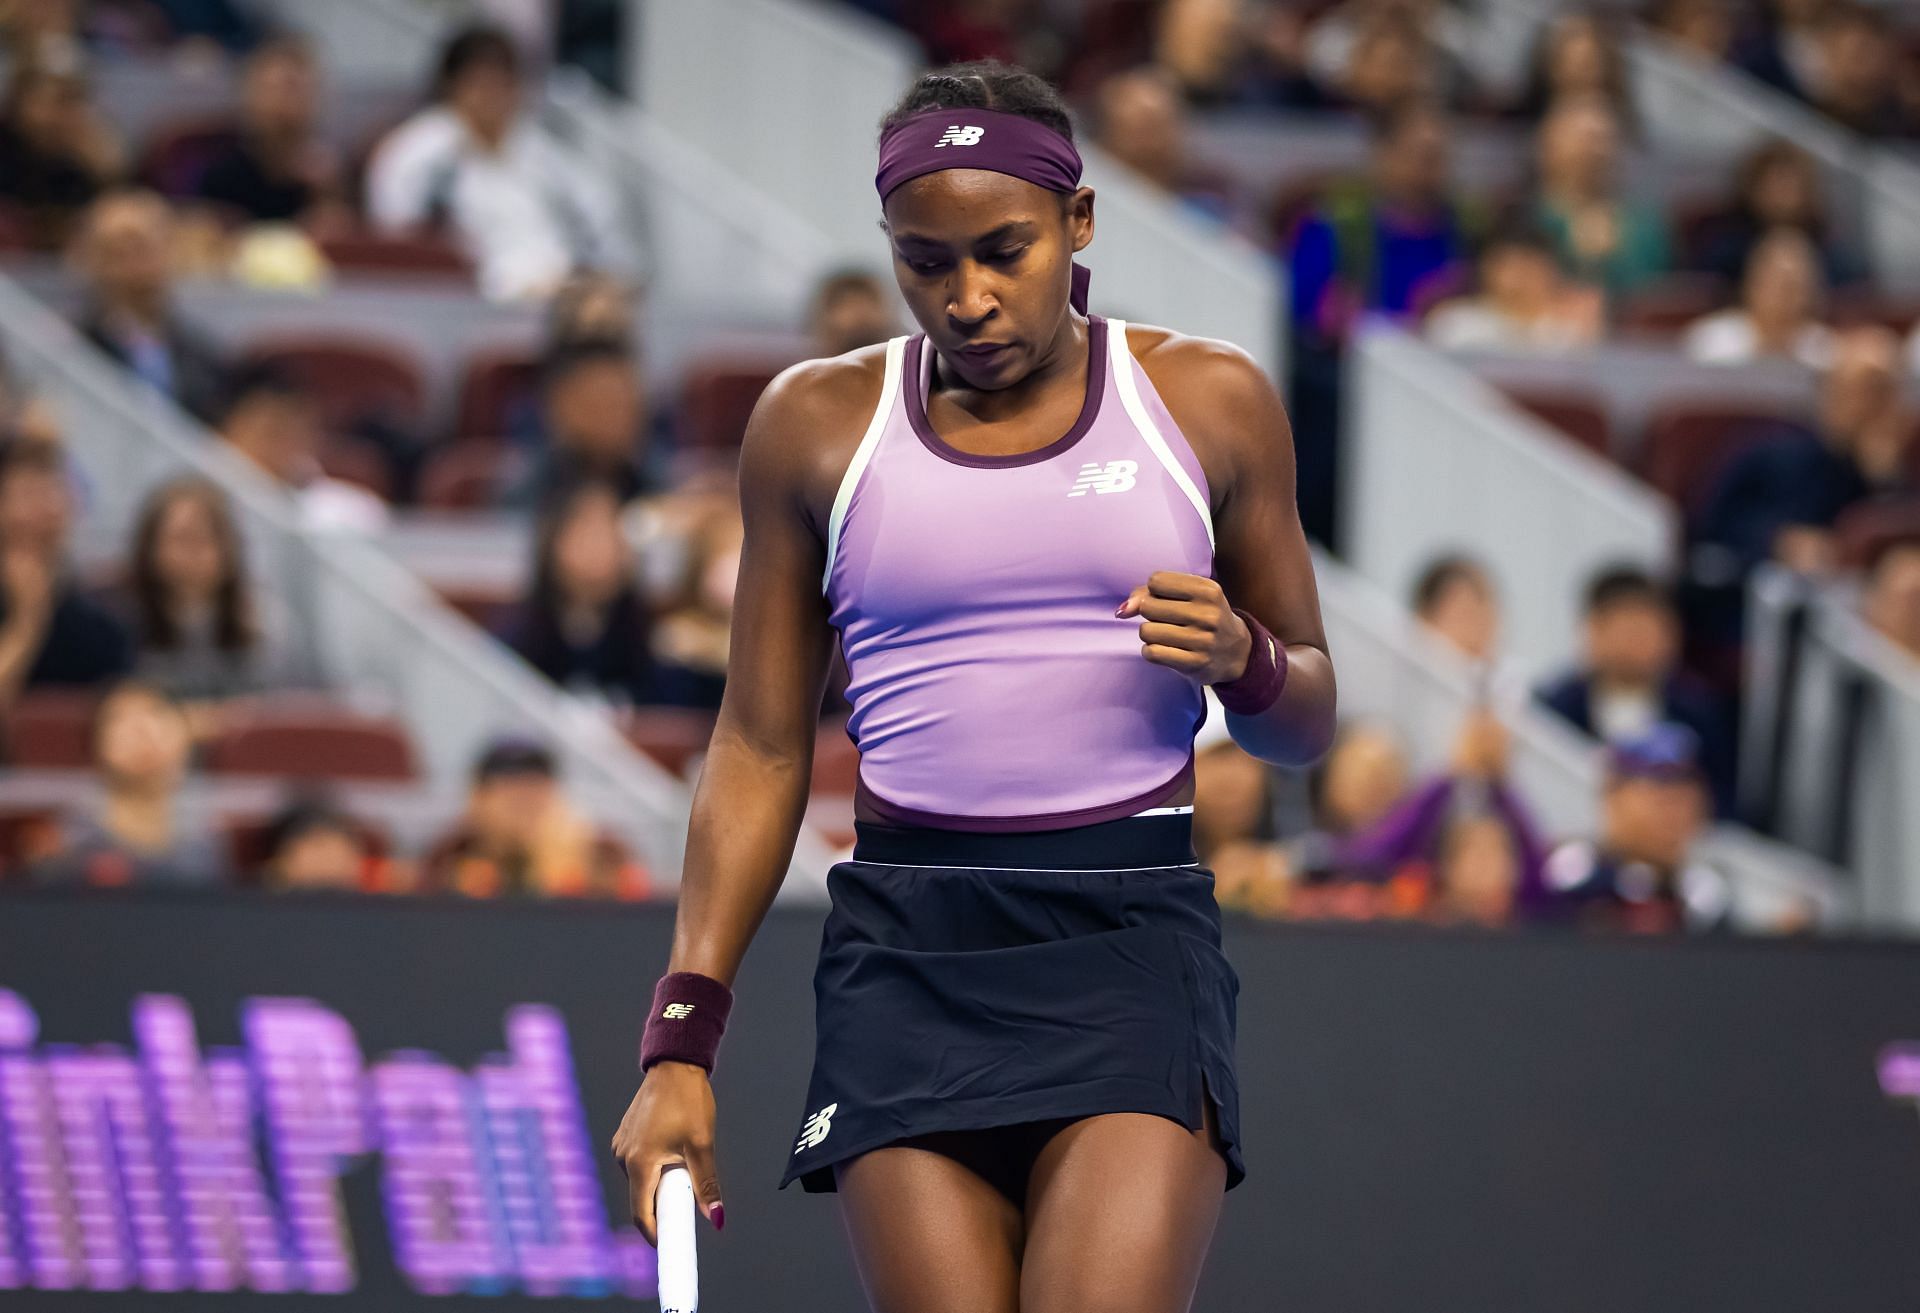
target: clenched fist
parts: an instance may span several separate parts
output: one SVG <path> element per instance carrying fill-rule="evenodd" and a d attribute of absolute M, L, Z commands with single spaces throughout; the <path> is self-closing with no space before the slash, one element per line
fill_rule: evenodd
<path fill-rule="evenodd" d="M 1245 673 L 1251 650 L 1251 634 L 1245 622 L 1235 614 L 1216 579 L 1185 573 L 1159 570 L 1150 576 L 1145 586 L 1135 589 L 1114 613 L 1119 617 L 1141 616 L 1139 634 L 1146 660 L 1173 668 L 1206 685 L 1232 681 Z"/>

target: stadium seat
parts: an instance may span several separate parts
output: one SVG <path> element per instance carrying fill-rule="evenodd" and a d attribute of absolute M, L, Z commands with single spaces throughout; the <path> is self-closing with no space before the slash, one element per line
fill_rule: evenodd
<path fill-rule="evenodd" d="M 1766 439 L 1796 417 L 1777 409 L 1765 409 L 1746 401 L 1731 399 L 1720 405 L 1693 403 L 1671 406 L 1656 412 L 1648 423 L 1640 453 L 1639 472 L 1652 486 L 1671 497 L 1689 517 L 1701 511 L 1723 469 L 1736 454 Z"/>
<path fill-rule="evenodd" d="M 7 763 L 16 768 L 69 769 L 85 768 L 91 764 L 92 723 L 100 695 L 92 690 L 43 689 L 27 693 L 16 702 L 5 720 Z"/>
<path fill-rule="evenodd" d="M 421 468 L 417 496 L 421 507 L 445 510 L 472 510 L 490 506 L 497 502 L 522 464 L 519 454 L 504 439 L 475 437 L 460 440 L 429 454 Z"/>
<path fill-rule="evenodd" d="M 714 712 L 699 709 L 672 707 L 643 707 L 626 710 L 620 717 L 620 729 L 632 745 L 652 758 L 665 769 L 677 775 L 683 774 L 691 761 L 706 750 L 711 737 L 715 719 Z"/>
<path fill-rule="evenodd" d="M 390 462 L 379 448 L 368 442 L 348 437 L 331 437 L 323 445 L 319 454 L 320 466 L 329 477 L 357 485 L 388 501 L 393 501 L 394 479 Z"/>
<path fill-rule="evenodd" d="M 475 354 L 467 363 L 460 389 L 453 438 L 462 439 L 485 437 L 512 432 L 511 423 L 517 410 L 537 399 L 540 380 L 540 361 L 528 352 L 492 351 Z"/>
<path fill-rule="evenodd" d="M 1512 403 L 1552 426 L 1581 446 L 1602 456 L 1610 455 L 1611 422 L 1604 402 L 1596 393 L 1586 388 L 1506 385 L 1501 389 Z"/>
<path fill-rule="evenodd" d="M 25 253 L 32 249 L 32 225 L 28 217 L 18 208 L 10 204 L 0 203 L 0 255 L 13 255 Z"/>
<path fill-rule="evenodd" d="M 1849 568 L 1860 569 L 1868 567 L 1887 549 L 1897 544 L 1920 541 L 1920 497 L 1890 501 L 1876 500 L 1854 506 L 1842 515 L 1835 526 L 1835 536 L 1841 563 Z"/>
<path fill-rule="evenodd" d="M 1920 320 L 1920 298 L 1887 293 L 1876 289 L 1850 289 L 1834 294 L 1830 306 L 1830 316 L 1835 325 L 1845 327 L 1880 325 L 1904 335 Z"/>
<path fill-rule="evenodd" d="M 273 364 L 291 374 L 313 393 L 331 429 L 338 432 L 350 431 L 362 419 L 375 418 L 413 431 L 420 419 L 426 388 L 421 368 L 404 346 L 364 338 L 316 335 L 279 337 L 253 342 L 246 353 L 249 363 Z"/>
<path fill-rule="evenodd" d="M 386 275 L 411 275 L 463 281 L 472 280 L 473 265 L 466 255 L 445 239 L 432 236 L 388 236 L 365 231 L 357 231 L 323 239 L 320 244 L 322 251 L 335 268 L 341 272 Z"/>
<path fill-rule="evenodd" d="M 518 591 L 505 591 L 480 585 L 448 585 L 436 588 L 437 595 L 452 608 L 480 627 L 492 633 L 499 633 L 510 620 L 519 603 Z"/>
<path fill-rule="evenodd" d="M 411 780 L 416 774 L 410 741 L 404 729 L 391 720 L 369 717 L 341 708 L 314 704 L 302 699 L 297 705 L 269 705 L 249 715 L 245 721 L 208 745 L 204 765 L 212 773 L 371 780 Z"/>
<path fill-rule="evenodd" d="M 1727 304 L 1731 292 L 1722 280 L 1710 275 L 1681 274 L 1669 276 L 1625 297 L 1617 316 L 1619 330 L 1625 335 L 1645 337 L 1671 337 L 1691 323 Z"/>
<path fill-rule="evenodd" d="M 693 362 L 688 368 L 681 397 L 679 436 L 683 449 L 713 449 L 738 448 L 755 403 L 770 382 L 789 363 L 728 357 Z"/>
<path fill-rule="evenodd" d="M 0 885 L 21 882 L 26 869 L 39 860 L 52 856 L 58 851 L 61 840 L 60 814 L 54 808 L 26 805 L 0 808 Z"/>

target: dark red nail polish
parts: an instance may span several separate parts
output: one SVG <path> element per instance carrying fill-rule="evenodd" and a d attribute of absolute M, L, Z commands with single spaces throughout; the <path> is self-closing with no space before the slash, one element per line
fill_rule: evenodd
<path fill-rule="evenodd" d="M 716 1203 L 711 1210 L 711 1219 L 717 1232 L 724 1229 L 724 1206 Z"/>

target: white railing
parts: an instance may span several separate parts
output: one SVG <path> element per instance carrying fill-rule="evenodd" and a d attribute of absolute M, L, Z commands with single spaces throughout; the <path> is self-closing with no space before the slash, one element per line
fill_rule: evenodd
<path fill-rule="evenodd" d="M 1581 587 L 1593 572 L 1609 564 L 1631 561 L 1661 572 L 1671 565 L 1678 541 L 1677 515 L 1662 497 L 1516 408 L 1471 372 L 1396 329 L 1374 324 L 1359 334 L 1349 366 L 1348 419 L 1343 437 L 1343 482 L 1350 560 L 1362 577 L 1402 598 L 1427 564 L 1440 553 L 1465 550 L 1489 565 L 1502 594 L 1507 648 L 1515 665 L 1534 679 L 1574 659 Z"/>

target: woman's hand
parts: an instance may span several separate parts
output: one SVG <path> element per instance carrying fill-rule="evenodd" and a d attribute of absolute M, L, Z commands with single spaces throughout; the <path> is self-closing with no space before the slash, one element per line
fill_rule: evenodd
<path fill-rule="evenodd" d="M 683 1165 L 688 1170 L 701 1211 L 720 1230 L 724 1218 L 714 1153 L 715 1103 L 707 1072 L 696 1065 L 664 1060 L 650 1067 L 612 1142 L 613 1151 L 628 1180 L 633 1222 L 650 1245 L 657 1245 L 655 1197 L 661 1176 L 670 1166 Z"/>
<path fill-rule="evenodd" d="M 1135 589 L 1114 613 L 1119 617 L 1142 616 L 1139 634 L 1146 660 L 1176 669 L 1204 685 L 1232 681 L 1245 672 L 1251 651 L 1251 635 L 1246 624 L 1233 611 L 1216 579 L 1185 573 L 1160 570 L 1151 575 L 1146 585 Z"/>

